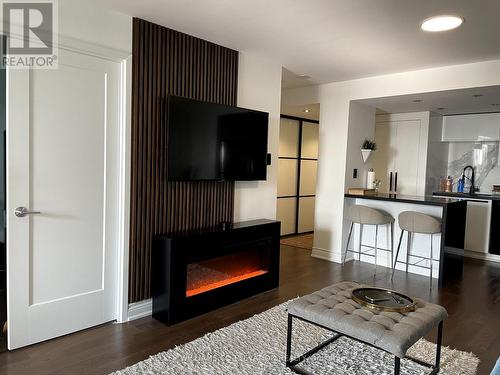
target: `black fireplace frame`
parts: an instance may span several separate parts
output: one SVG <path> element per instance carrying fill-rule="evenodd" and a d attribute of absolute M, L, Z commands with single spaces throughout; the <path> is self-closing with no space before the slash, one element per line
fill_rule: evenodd
<path fill-rule="evenodd" d="M 153 317 L 158 320 L 168 325 L 177 323 L 279 286 L 280 228 L 280 222 L 269 220 L 255 220 L 233 224 L 228 228 L 220 227 L 158 235 L 154 236 L 152 245 L 151 276 L 151 284 L 153 304 Z M 187 265 L 193 262 L 241 252 L 240 246 L 246 246 L 250 244 L 267 245 L 269 254 L 269 263 L 267 273 L 256 276 L 188 297 L 186 295 L 186 287 Z"/>

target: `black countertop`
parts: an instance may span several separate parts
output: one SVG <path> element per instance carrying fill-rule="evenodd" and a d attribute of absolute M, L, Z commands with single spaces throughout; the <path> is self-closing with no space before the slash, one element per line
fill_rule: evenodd
<path fill-rule="evenodd" d="M 441 196 L 461 199 L 476 200 L 499 200 L 500 202 L 500 194 L 493 195 L 489 194 L 476 193 L 473 195 L 467 194 L 469 193 L 446 192 L 433 192 L 434 197 L 435 196 Z"/>
<path fill-rule="evenodd" d="M 349 194 L 345 194 L 345 198 L 353 198 L 373 200 L 379 200 L 396 202 L 405 203 L 417 204 L 439 206 L 445 206 L 449 204 L 454 203 L 460 202 L 460 199 L 447 198 L 443 198 L 431 196 L 412 196 L 396 194 L 379 193 L 376 195 L 362 195 L 364 196 Z"/>

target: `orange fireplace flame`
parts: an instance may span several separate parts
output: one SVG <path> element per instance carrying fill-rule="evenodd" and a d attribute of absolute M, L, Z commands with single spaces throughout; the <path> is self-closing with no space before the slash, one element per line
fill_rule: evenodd
<path fill-rule="evenodd" d="M 234 283 L 249 279 L 255 277 L 268 273 L 268 271 L 264 270 L 257 270 L 255 271 L 249 271 L 239 275 L 235 276 L 228 277 L 221 280 L 214 281 L 212 280 L 207 280 L 207 283 L 193 288 L 187 289 L 186 293 L 186 297 L 190 297 L 196 295 L 218 288 Z"/>

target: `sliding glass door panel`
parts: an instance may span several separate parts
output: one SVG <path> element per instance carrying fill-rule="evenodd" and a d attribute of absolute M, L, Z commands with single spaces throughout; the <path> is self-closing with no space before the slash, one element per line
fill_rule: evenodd
<path fill-rule="evenodd" d="M 314 230 L 314 215 L 315 197 L 300 197 L 299 200 L 299 204 L 298 227 L 298 233 L 310 232 Z"/>
<path fill-rule="evenodd" d="M 300 179 L 300 189 L 299 194 L 300 196 L 311 195 L 315 195 L 316 190 L 317 168 L 317 160 L 301 160 Z"/>
<path fill-rule="evenodd" d="M 280 123 L 279 150 L 278 157 L 298 158 L 299 146 L 300 122 L 296 120 L 281 118 Z"/>
<path fill-rule="evenodd" d="M 292 198 L 279 198 L 277 201 L 277 220 L 281 221 L 281 235 L 292 234 L 296 232 L 297 201 L 294 197 Z"/>
<path fill-rule="evenodd" d="M 314 159 L 318 159 L 318 144 L 319 128 L 318 124 L 309 122 L 303 122 L 302 127 L 302 139 L 301 154 L 301 158 Z"/>
<path fill-rule="evenodd" d="M 297 189 L 298 167 L 298 161 L 295 159 L 279 159 L 278 164 L 278 183 L 277 185 L 278 197 L 288 197 L 297 195 Z"/>

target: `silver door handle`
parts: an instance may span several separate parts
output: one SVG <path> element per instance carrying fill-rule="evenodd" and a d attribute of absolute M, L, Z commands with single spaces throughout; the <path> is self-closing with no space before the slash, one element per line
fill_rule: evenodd
<path fill-rule="evenodd" d="M 14 212 L 15 216 L 18 217 L 24 217 L 27 215 L 36 215 L 42 213 L 40 212 L 34 211 L 30 211 L 25 207 L 17 207 Z"/>

